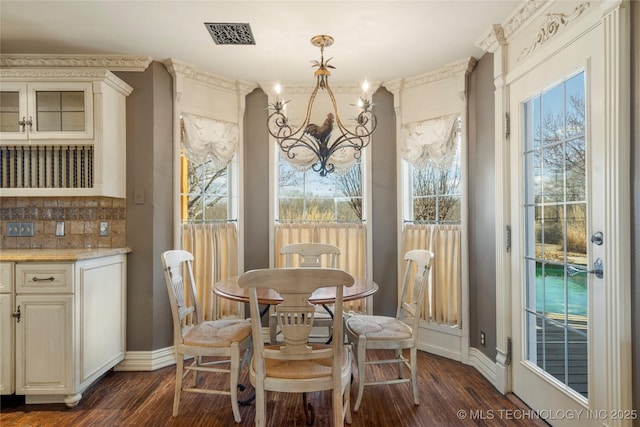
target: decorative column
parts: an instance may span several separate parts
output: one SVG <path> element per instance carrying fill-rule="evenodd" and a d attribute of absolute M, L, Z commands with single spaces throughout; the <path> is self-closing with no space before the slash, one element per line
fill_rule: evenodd
<path fill-rule="evenodd" d="M 496 286 L 496 342 L 495 381 L 494 385 L 502 394 L 511 391 L 511 382 L 509 366 L 511 355 L 510 343 L 511 327 L 511 286 L 510 281 L 511 269 L 509 247 L 507 243 L 510 238 L 508 230 L 510 226 L 510 200 L 509 131 L 508 127 L 509 101 L 509 92 L 506 84 L 508 47 L 504 34 L 504 28 L 500 25 L 494 25 L 488 34 L 480 44 L 480 47 L 494 55 L 495 117 L 495 196 Z"/>

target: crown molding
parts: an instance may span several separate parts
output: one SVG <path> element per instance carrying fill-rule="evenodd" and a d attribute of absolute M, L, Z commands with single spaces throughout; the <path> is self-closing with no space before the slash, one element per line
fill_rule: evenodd
<path fill-rule="evenodd" d="M 461 76 L 467 76 L 474 68 L 477 62 L 476 58 L 471 57 L 448 64 L 441 68 L 415 77 L 404 79 L 403 84 L 403 88 L 409 88 L 449 78 Z"/>
<path fill-rule="evenodd" d="M 316 86 L 308 84 L 297 84 L 287 85 L 281 84 L 281 93 L 283 96 L 292 95 L 310 95 Z M 333 85 L 329 84 L 331 91 L 335 94 L 348 94 L 361 93 L 362 89 L 360 85 L 355 83 L 350 84 L 343 84 Z M 269 96 L 274 96 L 276 95 L 273 83 L 271 82 L 264 82 L 257 85 Z M 369 82 L 370 87 L 367 92 L 368 94 L 375 93 L 381 84 Z M 323 93 L 319 91 L 318 94 Z"/>
<path fill-rule="evenodd" d="M 491 26 L 480 39 L 476 42 L 476 46 L 488 52 L 494 52 L 499 45 L 505 45 L 508 38 L 516 32 L 545 6 L 554 0 L 525 0 L 516 11 L 509 16 L 502 24 L 496 24 Z"/>
<path fill-rule="evenodd" d="M 41 68 L 0 68 L 0 79 L 29 80 L 54 80 L 58 81 L 62 80 L 77 81 L 101 81 L 106 83 L 123 94 L 128 95 L 133 91 L 133 88 L 119 78 L 109 70 L 100 68 Z"/>
<path fill-rule="evenodd" d="M 111 71 L 145 71 L 153 59 L 148 56 L 106 55 L 50 55 L 18 54 L 2 54 L 0 57 L 0 67 L 5 68 L 94 68 L 107 69 Z"/>
<path fill-rule="evenodd" d="M 192 65 L 172 58 L 169 58 L 163 62 L 170 74 L 175 78 L 189 78 L 217 88 L 235 92 L 238 91 L 246 95 L 258 86 L 253 83 L 235 80 L 219 76 L 203 71 Z"/>

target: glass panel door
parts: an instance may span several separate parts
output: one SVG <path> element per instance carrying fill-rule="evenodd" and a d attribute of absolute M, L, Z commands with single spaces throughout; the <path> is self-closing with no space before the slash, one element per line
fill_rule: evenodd
<path fill-rule="evenodd" d="M 585 72 L 581 72 L 524 102 L 524 118 L 525 230 L 525 245 L 524 334 L 526 359 L 554 378 L 560 387 L 570 389 L 588 399 L 588 330 L 587 229 L 585 122 Z"/>

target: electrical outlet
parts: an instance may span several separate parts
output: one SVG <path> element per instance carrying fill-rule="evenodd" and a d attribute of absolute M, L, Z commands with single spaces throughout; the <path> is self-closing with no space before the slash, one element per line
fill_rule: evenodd
<path fill-rule="evenodd" d="M 480 344 L 484 347 L 486 347 L 486 336 L 484 332 L 482 330 L 480 333 Z"/>
<path fill-rule="evenodd" d="M 55 236 L 61 237 L 64 236 L 65 232 L 65 225 L 64 221 L 58 221 L 56 222 L 55 231 Z"/>
<path fill-rule="evenodd" d="M 109 222 L 103 221 L 105 222 L 100 222 L 99 229 L 99 236 L 104 237 L 109 235 Z"/>

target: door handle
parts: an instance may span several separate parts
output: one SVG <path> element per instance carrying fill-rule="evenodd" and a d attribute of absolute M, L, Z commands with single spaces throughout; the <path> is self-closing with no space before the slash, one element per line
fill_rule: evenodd
<path fill-rule="evenodd" d="M 599 231 L 598 231 L 591 236 L 591 242 L 595 244 L 596 245 L 601 246 L 603 243 L 603 233 Z"/>
<path fill-rule="evenodd" d="M 594 267 L 591 271 L 585 268 L 581 268 L 570 266 L 567 268 L 567 272 L 568 276 L 572 277 L 578 274 L 582 273 L 593 274 L 599 279 L 603 279 L 604 273 L 603 262 L 601 258 L 597 258 L 593 266 Z"/>

